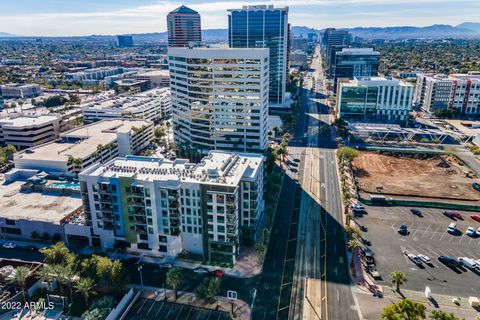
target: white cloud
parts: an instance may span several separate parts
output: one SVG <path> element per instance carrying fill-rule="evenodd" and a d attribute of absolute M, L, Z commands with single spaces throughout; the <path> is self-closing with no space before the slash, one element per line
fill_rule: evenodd
<path fill-rule="evenodd" d="M 202 25 L 203 29 L 214 28 L 227 28 L 227 9 L 238 8 L 246 4 L 271 4 L 277 6 L 290 6 L 290 22 L 294 25 L 303 25 L 320 28 L 328 26 L 339 27 L 350 27 L 360 25 L 373 26 L 402 24 L 423 25 L 443 22 L 434 20 L 443 14 L 436 15 L 432 12 L 418 12 L 416 17 L 422 17 L 421 21 L 409 15 L 403 16 L 395 9 L 399 4 L 416 6 L 420 4 L 431 4 L 434 9 L 436 4 L 450 5 L 455 6 L 450 0 L 386 0 L 278 0 L 233 2 L 224 0 L 220 1 L 205 1 L 205 2 L 188 5 L 202 14 Z M 179 1 L 166 1 L 162 0 L 146 5 L 126 9 L 103 12 L 80 12 L 29 14 L 22 14 L 14 16 L 0 15 L 0 31 L 24 35 L 76 35 L 133 33 L 166 31 L 166 14 L 183 3 Z M 449 21 L 444 23 L 455 23 L 474 19 L 478 14 L 474 14 L 474 9 L 470 17 L 463 15 L 455 16 L 451 15 Z M 478 6 L 478 0 L 458 0 L 456 6 L 468 7 L 469 6 Z M 351 12 L 352 6 L 364 7 L 364 12 Z M 396 10 L 374 10 L 385 6 L 392 7 Z M 346 9 L 344 14 L 337 14 L 342 8 Z"/>

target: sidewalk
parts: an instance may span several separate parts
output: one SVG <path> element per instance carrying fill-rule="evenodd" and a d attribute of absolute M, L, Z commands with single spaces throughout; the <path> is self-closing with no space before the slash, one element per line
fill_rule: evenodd
<path fill-rule="evenodd" d="M 173 300 L 174 291 L 172 290 L 161 288 L 144 286 L 141 297 L 158 301 L 163 301 L 174 302 L 178 304 L 181 304 L 226 312 L 230 313 L 232 306 L 232 302 L 225 297 L 219 296 L 215 297 L 217 301 L 211 304 L 207 304 L 202 300 L 198 299 L 193 293 L 180 291 L 177 292 L 177 300 Z M 233 300 L 234 307 L 235 319 L 247 320 L 251 320 L 251 310 L 249 306 L 245 301 L 239 299 L 234 301 Z M 130 285 L 133 289 L 141 290 L 140 285 Z"/>

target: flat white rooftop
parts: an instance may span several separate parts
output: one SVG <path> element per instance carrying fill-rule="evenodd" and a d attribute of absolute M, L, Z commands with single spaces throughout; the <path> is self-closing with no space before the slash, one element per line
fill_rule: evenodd
<path fill-rule="evenodd" d="M 146 104 L 157 100 L 153 97 L 139 96 L 117 97 L 119 96 L 113 98 L 109 98 L 82 105 L 82 109 L 93 110 L 113 109 L 117 109 L 121 111 L 126 111 L 133 110 Z"/>
<path fill-rule="evenodd" d="M 148 77 L 155 76 L 160 76 L 169 77 L 169 70 L 165 69 L 161 69 L 157 70 L 152 70 L 144 72 L 139 73 L 135 76 L 137 77 L 141 77 L 144 76 Z"/>
<path fill-rule="evenodd" d="M 0 125 L 3 126 L 14 127 L 18 127 L 37 126 L 50 123 L 51 122 L 57 120 L 59 120 L 59 117 L 55 116 L 19 116 L 21 117 L 13 118 L 8 118 L 0 119 Z"/>
<path fill-rule="evenodd" d="M 59 140 L 29 149 L 32 151 L 18 153 L 16 157 L 24 159 L 38 160 L 67 161 L 70 156 L 74 158 L 84 158 L 92 154 L 96 150 L 98 145 L 106 145 L 115 141 L 117 137 L 117 133 L 125 133 L 129 132 L 134 128 L 140 129 L 142 126 L 151 124 L 149 122 L 141 120 L 123 120 L 117 119 L 115 120 L 105 120 L 88 125 L 60 134 L 61 139 L 82 139 L 77 142 L 67 142 Z"/>
<path fill-rule="evenodd" d="M 88 175 L 92 176 L 113 178 L 117 177 L 133 177 L 138 180 L 143 181 L 179 181 L 210 184 L 227 185 L 233 186 L 237 185 L 242 177 L 249 178 L 254 178 L 262 163 L 262 155 L 248 154 L 243 153 L 239 154 L 232 153 L 211 151 L 199 164 L 194 164 L 190 163 L 185 159 L 179 159 L 172 161 L 166 159 L 128 156 L 125 158 L 117 158 L 103 165 L 99 164 L 83 171 L 80 175 Z"/>
<path fill-rule="evenodd" d="M 81 196 L 77 194 L 65 195 L 61 193 L 49 192 L 25 192 L 20 190 L 21 186 L 25 182 L 18 181 L 5 185 L 0 185 L 0 216 L 9 219 L 21 219 L 50 222 L 58 224 L 67 216 L 82 206 Z"/>

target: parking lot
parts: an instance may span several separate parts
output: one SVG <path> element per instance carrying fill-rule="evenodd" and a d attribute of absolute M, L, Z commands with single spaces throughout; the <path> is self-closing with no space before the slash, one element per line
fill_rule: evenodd
<path fill-rule="evenodd" d="M 477 229 L 480 224 L 469 217 L 476 213 L 460 212 L 465 220 L 454 220 L 443 215 L 441 209 L 419 208 L 424 216 L 419 217 L 411 213 L 409 207 L 366 207 L 367 214 L 357 219 L 358 223 L 366 226 L 369 230 L 364 233 L 364 237 L 372 242 L 370 247 L 375 254 L 377 268 L 383 279 L 379 284 L 391 284 L 389 274 L 393 271 L 404 271 L 408 280 L 402 287 L 423 292 L 428 285 L 433 293 L 457 296 L 477 296 L 480 289 L 480 271 L 476 272 L 465 268 L 453 270 L 437 260 L 440 255 L 456 257 L 467 257 L 480 260 L 480 237 L 473 238 L 465 234 L 466 229 L 471 226 Z M 420 267 L 415 264 L 402 253 L 406 250 L 414 255 L 421 254 L 428 256 L 433 261 L 431 266 L 424 264 Z M 454 236 L 447 232 L 447 227 L 451 222 L 455 222 L 459 231 Z M 403 236 L 398 233 L 398 229 L 401 224 L 407 225 L 409 231 L 408 235 Z"/>
<path fill-rule="evenodd" d="M 170 320 L 226 320 L 231 318 L 228 313 L 220 311 L 201 308 L 185 305 L 170 302 L 160 301 L 144 298 L 140 298 L 135 303 L 125 318 L 127 320 L 159 319 Z"/>

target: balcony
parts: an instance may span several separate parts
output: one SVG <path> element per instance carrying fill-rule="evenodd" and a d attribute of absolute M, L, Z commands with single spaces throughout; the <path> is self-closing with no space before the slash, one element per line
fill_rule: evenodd
<path fill-rule="evenodd" d="M 227 196 L 226 201 L 226 202 L 228 205 L 232 205 L 235 204 L 235 197 L 231 196 Z"/>
<path fill-rule="evenodd" d="M 178 201 L 170 201 L 169 203 L 169 207 L 172 208 L 178 208 L 179 206 L 179 205 Z"/>

